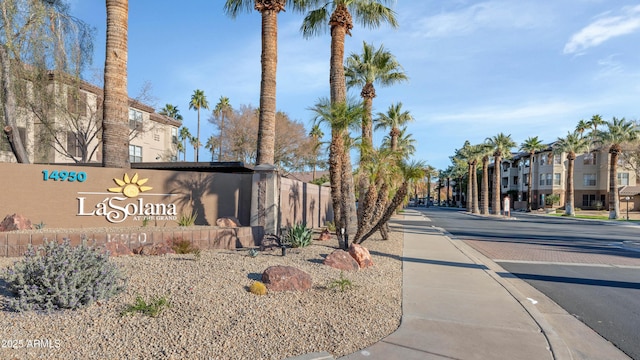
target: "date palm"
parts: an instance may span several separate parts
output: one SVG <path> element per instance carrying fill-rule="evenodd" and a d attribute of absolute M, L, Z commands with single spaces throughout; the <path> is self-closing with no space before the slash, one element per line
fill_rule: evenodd
<path fill-rule="evenodd" d="M 611 121 L 607 121 L 604 123 L 607 127 L 607 131 L 601 131 L 596 133 L 597 136 L 596 141 L 609 148 L 610 159 L 609 172 L 609 219 L 618 219 L 620 211 L 619 208 L 619 202 L 617 176 L 617 170 L 618 160 L 623 151 L 622 146 L 637 141 L 640 135 L 639 129 L 633 122 L 625 120 L 624 118 L 618 119 L 614 117 Z"/>
<path fill-rule="evenodd" d="M 399 128 L 411 121 L 413 121 L 413 118 L 409 111 L 403 111 L 401 102 L 390 105 L 386 113 L 379 113 L 375 121 L 375 130 L 384 129 L 390 129 L 389 135 L 390 137 L 390 149 L 394 152 L 398 150 L 398 139 L 402 132 Z"/>
<path fill-rule="evenodd" d="M 581 119 L 577 124 L 575 130 L 580 136 L 583 136 L 584 132 L 590 128 L 590 125 L 586 121 Z"/>
<path fill-rule="evenodd" d="M 232 108 L 230 104 L 230 101 L 228 97 L 220 96 L 219 100 L 214 109 L 214 115 L 220 119 L 220 133 L 218 147 L 218 160 L 222 162 L 222 146 L 224 137 L 223 136 L 224 133 L 225 119 Z"/>
<path fill-rule="evenodd" d="M 366 161 L 364 154 L 373 147 L 372 140 L 372 134 L 373 130 L 372 121 L 372 104 L 373 100 L 376 96 L 375 84 L 382 86 L 389 86 L 408 79 L 401 66 L 394 56 L 381 45 L 376 51 L 373 45 L 363 42 L 362 54 L 353 53 L 346 59 L 345 70 L 345 75 L 347 79 L 347 87 L 361 87 L 360 97 L 362 97 L 365 111 L 362 121 L 362 142 L 365 150 L 361 155 L 361 162 Z"/>
<path fill-rule="evenodd" d="M 535 153 L 540 151 L 546 148 L 546 145 L 542 143 L 538 136 L 528 138 L 520 145 L 520 150 L 529 154 L 529 170 L 528 175 L 529 183 L 527 187 L 527 211 L 530 212 L 532 211 L 532 206 L 531 199 L 532 201 L 533 179 L 533 160 Z M 576 131 L 581 137 L 584 130 L 580 131 L 576 127 Z M 581 126 L 579 122 L 578 126 Z"/>
<path fill-rule="evenodd" d="M 209 104 L 207 100 L 203 90 L 196 89 L 192 95 L 189 105 L 189 109 L 195 109 L 197 112 L 197 129 L 196 138 L 197 140 L 195 150 L 194 148 L 195 154 L 195 161 L 198 162 L 199 160 L 199 155 L 200 133 L 200 109 L 209 109 Z"/>
<path fill-rule="evenodd" d="M 276 113 L 276 83 L 277 61 L 277 47 L 278 13 L 289 7 L 296 11 L 304 11 L 307 0 L 226 0 L 224 7 L 225 12 L 234 18 L 241 12 L 245 11 L 249 12 L 253 9 L 261 13 L 262 21 L 262 33 L 261 74 L 259 123 L 257 153 L 256 164 L 275 164 L 275 135 Z"/>
<path fill-rule="evenodd" d="M 192 138 L 192 134 L 190 133 L 189 129 L 184 126 L 180 128 L 179 135 L 179 140 L 182 142 L 183 146 L 182 145 L 183 153 L 183 161 L 186 161 L 186 157 L 187 141 L 191 139 Z"/>
<path fill-rule="evenodd" d="M 501 192 L 501 163 L 503 156 L 510 156 L 511 148 L 515 147 L 516 143 L 511 139 L 511 135 L 507 135 L 500 133 L 497 135 L 486 139 L 486 143 L 493 149 L 494 163 L 493 201 L 492 205 L 494 214 L 498 215 L 500 214 Z"/>
<path fill-rule="evenodd" d="M 128 32 L 128 0 L 106 0 L 107 27 L 106 32 L 106 51 L 104 75 L 104 94 L 102 127 L 103 131 L 102 142 L 103 167 L 129 168 L 129 132 L 128 109 L 127 76 Z"/>
<path fill-rule="evenodd" d="M 598 114 L 594 114 L 591 119 L 586 122 L 587 126 L 592 129 L 592 137 L 597 138 L 598 134 L 598 126 L 601 125 L 605 125 L 606 121 Z"/>
<path fill-rule="evenodd" d="M 176 120 L 181 121 L 183 120 L 183 116 L 179 113 L 178 107 L 171 104 L 166 104 L 159 112 L 159 114 L 167 116 Z"/>
<path fill-rule="evenodd" d="M 330 101 L 333 105 L 348 109 L 345 71 L 344 66 L 344 47 L 346 34 L 351 35 L 354 20 L 351 13 L 356 15 L 355 21 L 366 27 L 377 28 L 383 23 L 387 23 L 394 27 L 398 27 L 394 11 L 384 5 L 395 1 L 387 0 L 305 0 L 306 9 L 311 9 L 304 18 L 301 31 L 306 39 L 330 29 L 331 42 L 330 69 L 329 73 L 330 89 Z M 344 227 L 347 233 L 351 236 L 356 233 L 357 216 L 355 208 L 355 193 L 341 195 L 347 197 L 345 208 L 340 212 L 347 212 L 344 218 L 347 223 L 339 224 L 337 219 L 336 224 Z M 330 162 L 330 168 L 337 166 L 349 170 L 340 172 L 340 179 L 332 179 L 339 182 L 338 187 L 353 190 L 353 175 L 351 169 L 351 164 L 345 164 Z M 345 133 L 333 134 L 337 129 L 332 129 L 332 140 L 344 138 Z M 335 146 L 331 145 L 330 152 L 339 149 L 345 151 L 344 147 Z M 341 160 L 344 156 L 330 154 L 330 158 Z M 334 204 L 340 203 L 340 199 L 333 199 Z M 332 192 L 332 197 L 338 195 Z"/>
<path fill-rule="evenodd" d="M 569 216 L 575 216 L 574 185 L 574 164 L 577 154 L 587 151 L 589 146 L 589 141 L 578 132 L 574 131 L 573 133 L 569 132 L 564 138 L 559 138 L 553 147 L 554 149 L 554 153 L 559 154 L 565 153 L 567 161 L 567 181 L 565 189 L 565 195 L 566 199 L 565 204 L 565 214 Z"/>
<path fill-rule="evenodd" d="M 205 143 L 205 148 L 210 151 L 211 155 L 211 161 L 215 160 L 214 159 L 215 148 L 217 143 L 215 136 L 211 135 L 207 140 L 206 145 Z"/>

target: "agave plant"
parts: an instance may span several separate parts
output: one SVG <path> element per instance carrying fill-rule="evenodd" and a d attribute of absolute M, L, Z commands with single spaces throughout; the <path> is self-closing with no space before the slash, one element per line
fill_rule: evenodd
<path fill-rule="evenodd" d="M 286 232 L 284 237 L 285 243 L 289 245 L 294 248 L 304 247 L 309 246 L 312 242 L 312 229 L 308 228 L 302 224 L 298 224 L 288 228 Z"/>

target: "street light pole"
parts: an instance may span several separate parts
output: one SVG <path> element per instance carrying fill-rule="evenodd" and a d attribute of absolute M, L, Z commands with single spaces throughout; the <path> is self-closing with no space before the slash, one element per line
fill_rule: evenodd
<path fill-rule="evenodd" d="M 628 196 L 625 197 L 626 203 L 626 216 L 628 222 L 629 220 L 629 203 L 630 197 Z"/>

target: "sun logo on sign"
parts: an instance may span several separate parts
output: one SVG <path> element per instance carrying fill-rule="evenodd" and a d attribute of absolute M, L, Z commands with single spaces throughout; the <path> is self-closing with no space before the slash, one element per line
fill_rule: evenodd
<path fill-rule="evenodd" d="M 141 193 L 152 189 L 152 187 L 147 186 L 143 186 L 148 180 L 147 178 L 143 179 L 139 179 L 137 172 L 131 179 L 126 172 L 122 180 L 117 178 L 113 179 L 119 187 L 109 188 L 108 192 L 121 193 L 127 197 L 132 198 L 137 197 Z"/>

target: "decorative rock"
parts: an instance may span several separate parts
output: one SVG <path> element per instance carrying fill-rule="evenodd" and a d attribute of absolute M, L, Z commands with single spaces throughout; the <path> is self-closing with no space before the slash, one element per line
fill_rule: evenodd
<path fill-rule="evenodd" d="M 32 229 L 32 225 L 31 221 L 22 215 L 13 213 L 12 215 L 7 215 L 4 219 L 0 224 L 0 232 L 6 231 L 23 230 L 28 230 Z"/>
<path fill-rule="evenodd" d="M 237 218 L 233 217 L 221 217 L 216 220 L 216 225 L 220 227 L 239 227 L 241 226 L 240 222 Z"/>
<path fill-rule="evenodd" d="M 321 233 L 318 239 L 320 241 L 327 241 L 332 239 L 332 235 L 329 231 L 328 229 L 324 229 Z"/>
<path fill-rule="evenodd" d="M 109 252 L 110 256 L 123 256 L 134 255 L 134 254 L 129 248 L 129 247 L 123 244 L 115 242 L 110 242 L 105 244 L 105 246 L 104 250 Z"/>
<path fill-rule="evenodd" d="M 265 234 L 260 244 L 260 251 L 266 251 L 271 250 L 280 249 L 281 245 L 281 243 L 278 237 L 274 235 L 270 234 Z"/>
<path fill-rule="evenodd" d="M 347 252 L 341 249 L 337 249 L 327 256 L 323 262 L 323 264 L 340 270 L 351 271 L 357 271 L 360 267 L 357 261 Z"/>
<path fill-rule="evenodd" d="M 312 280 L 311 275 L 294 267 L 278 265 L 276 266 L 271 266 L 264 271 L 262 275 L 262 281 L 267 287 L 269 291 L 302 291 L 310 289 L 312 285 Z"/>
<path fill-rule="evenodd" d="M 135 248 L 133 251 L 134 254 L 145 255 L 156 255 L 175 254 L 175 251 L 169 246 L 165 244 L 153 244 L 151 245 L 146 245 Z"/>
<path fill-rule="evenodd" d="M 372 258 L 368 250 L 362 246 L 357 244 L 352 244 L 349 249 L 349 253 L 358 263 L 360 268 L 364 268 L 369 267 L 374 265 Z"/>

